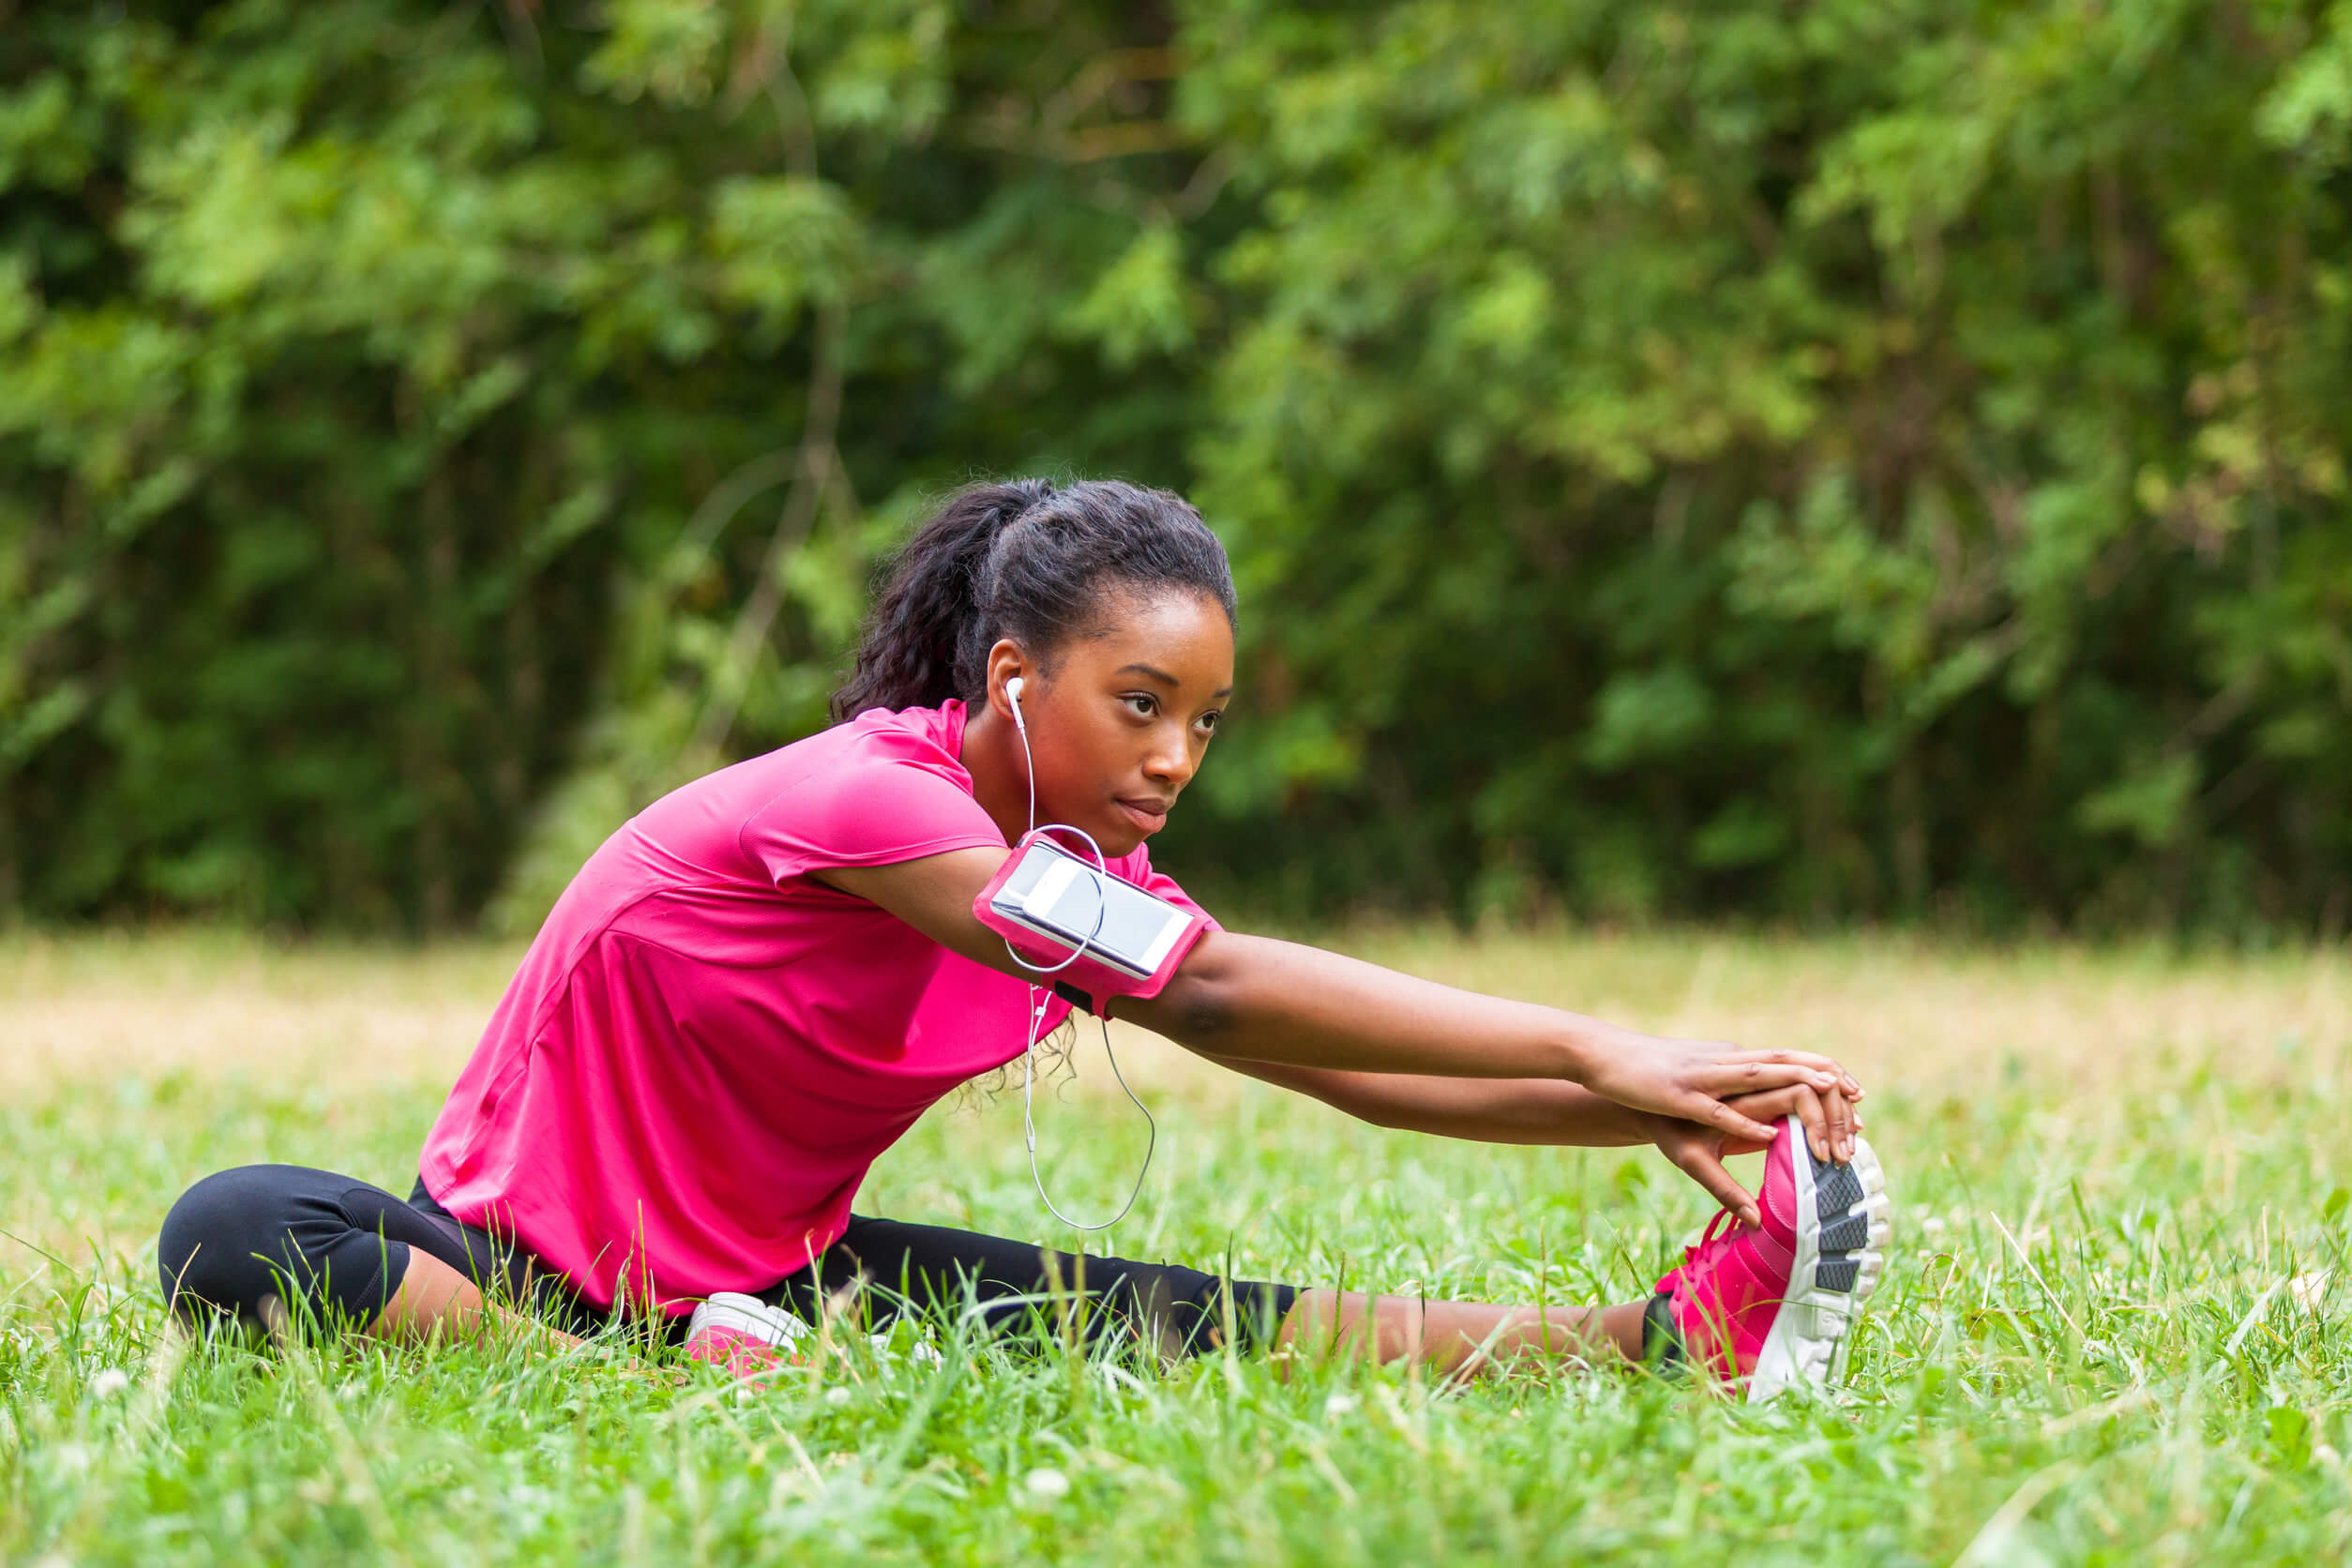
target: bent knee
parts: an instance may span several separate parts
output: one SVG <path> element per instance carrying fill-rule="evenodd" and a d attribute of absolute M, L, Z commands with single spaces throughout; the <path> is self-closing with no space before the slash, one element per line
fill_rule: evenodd
<path fill-rule="evenodd" d="M 158 1272 L 167 1306 L 185 1321 L 194 1322 L 208 1315 L 233 1315 L 250 1322 L 261 1321 L 263 1298 L 277 1294 L 278 1282 L 269 1260 L 286 1252 L 290 1227 L 283 1184 L 270 1178 L 281 1167 L 248 1166 L 220 1171 L 194 1183 L 173 1204 L 164 1218 L 158 1244 Z"/>

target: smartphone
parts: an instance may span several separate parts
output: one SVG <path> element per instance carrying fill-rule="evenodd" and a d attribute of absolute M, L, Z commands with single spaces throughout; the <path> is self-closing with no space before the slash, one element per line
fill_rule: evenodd
<path fill-rule="evenodd" d="M 1003 918 L 1069 948 L 1084 944 L 1091 957 L 1139 978 L 1153 977 L 1194 919 L 1191 912 L 1107 871 L 1043 838 L 1032 838 L 1012 871 L 989 899 L 989 907 Z"/>

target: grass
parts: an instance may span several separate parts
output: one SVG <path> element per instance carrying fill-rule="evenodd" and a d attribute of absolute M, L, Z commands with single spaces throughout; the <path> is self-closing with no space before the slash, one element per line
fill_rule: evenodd
<path fill-rule="evenodd" d="M 513 959 L 509 949 L 281 951 L 233 938 L 15 939 L 0 947 L 0 1561 L 801 1561 L 2315 1562 L 2352 1553 L 2352 1288 L 2344 1283 L 2352 1084 L 2352 964 L 2340 955 L 2180 959 L 2151 952 L 1946 953 L 1892 940 L 1517 937 L 1468 942 L 1365 932 L 1350 945 L 1386 962 L 1663 1029 L 1837 1048 L 1874 1088 L 1866 1109 L 1899 1198 L 1896 1259 L 1835 1396 L 1752 1409 L 1632 1376 L 1522 1375 L 1455 1391 L 1396 1370 L 1314 1369 L 1284 1382 L 1263 1362 L 1218 1357 L 1160 1375 L 1061 1353 L 1021 1358 L 942 1334 L 941 1364 L 860 1341 L 769 1394 L 495 1342 L 428 1353 L 356 1344 L 280 1356 L 177 1348 L 162 1334 L 151 1242 L 171 1198 L 208 1169 L 264 1158 L 326 1165 L 406 1191 L 422 1131 Z M 1373 1131 L 1134 1039 L 1123 1055 L 1162 1120 L 1161 1156 L 1116 1248 L 1273 1277 L 1477 1296 L 1622 1299 L 1642 1293 L 1705 1218 L 1697 1192 L 1645 1153 L 1497 1150 Z M 942 1107 L 877 1168 L 862 1209 L 1057 1240 L 1028 1185 L 1015 1094 Z M 1124 1193 L 1141 1137 L 1092 1054 L 1041 1108 L 1056 1199 L 1104 1213 Z"/>

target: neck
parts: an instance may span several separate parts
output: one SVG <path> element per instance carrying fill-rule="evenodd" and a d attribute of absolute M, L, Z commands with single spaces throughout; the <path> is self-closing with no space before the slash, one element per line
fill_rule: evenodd
<path fill-rule="evenodd" d="M 1014 725 L 983 701 L 969 708 L 962 738 L 961 761 L 973 781 L 974 797 L 1010 844 L 1018 840 L 1029 826 L 1029 792 L 1027 761 Z"/>

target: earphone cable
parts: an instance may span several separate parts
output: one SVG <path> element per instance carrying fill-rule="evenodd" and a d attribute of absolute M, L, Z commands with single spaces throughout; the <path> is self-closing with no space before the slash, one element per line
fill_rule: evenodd
<path fill-rule="evenodd" d="M 1034 1053 L 1042 1036 L 1049 992 L 1033 981 L 1029 985 L 1029 1011 L 1025 1022 L 1023 1100 L 1024 1137 L 1034 1186 L 1052 1216 L 1079 1231 L 1106 1230 L 1123 1219 L 1138 1201 L 1156 1148 L 1156 1121 L 1124 1078 L 1108 1036 L 1107 1018 L 1098 1016 L 1106 1055 L 1120 1087 L 1147 1123 L 1147 1151 L 1131 1191 L 1118 1212 L 1108 1219 L 1093 1225 L 1076 1220 L 1060 1210 L 1046 1188 L 1037 1158 L 1037 1138 L 1033 1115 Z M 1009 938 L 1003 940 L 1006 950 L 1015 962 L 1041 976 L 1059 972 L 1078 961 L 1099 937 L 1108 911 L 1108 893 L 1101 879 L 1108 874 L 1107 855 L 1090 834 L 1071 824 L 1048 824 L 1045 832 L 1065 832 L 1084 840 L 1096 864 L 1090 870 L 1098 901 L 1096 918 L 1090 932 L 1061 963 L 1048 966 L 1033 963 L 1019 953 Z M 1023 846 L 1038 835 L 1033 761 L 1017 691 L 1008 686 L 1008 697 L 1023 750 L 1028 800 L 1028 829 L 1021 840 Z"/>

